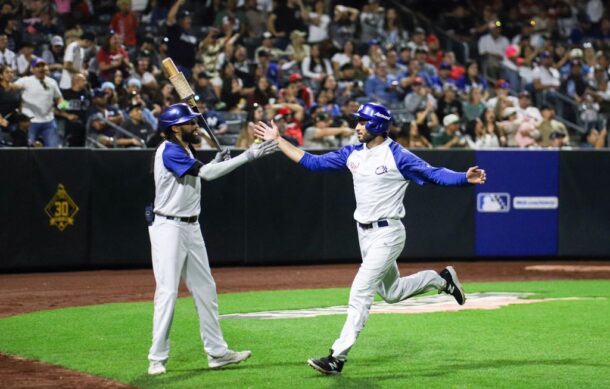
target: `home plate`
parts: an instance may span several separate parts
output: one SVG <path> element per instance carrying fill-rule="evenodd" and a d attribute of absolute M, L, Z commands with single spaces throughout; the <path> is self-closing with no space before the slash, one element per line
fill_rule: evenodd
<path fill-rule="evenodd" d="M 452 296 L 444 294 L 411 298 L 395 304 L 390 304 L 383 302 L 374 302 L 370 310 L 371 314 L 408 314 L 444 312 L 467 310 L 491 310 L 510 305 L 538 303 L 556 301 L 567 301 L 591 299 L 575 297 L 539 299 L 530 299 L 531 293 L 494 292 L 467 294 L 467 302 L 462 306 L 458 305 Z M 347 306 L 336 306 L 332 307 L 303 309 L 230 314 L 220 315 L 221 319 L 282 319 L 315 317 L 319 316 L 347 314 Z"/>

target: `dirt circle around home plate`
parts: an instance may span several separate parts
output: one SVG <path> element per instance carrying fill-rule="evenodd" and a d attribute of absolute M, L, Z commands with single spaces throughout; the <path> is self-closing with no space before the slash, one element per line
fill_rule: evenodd
<path fill-rule="evenodd" d="M 0 318 L 36 311 L 116 302 L 151 301 L 154 293 L 154 279 L 151 269 L 135 270 L 13 274 L 0 275 Z M 349 287 L 358 269 L 356 264 L 329 265 L 258 267 L 237 267 L 217 268 L 212 270 L 219 293 L 226 293 L 259 290 L 277 290 L 342 287 Z M 452 261 L 463 282 L 496 281 L 524 281 L 570 279 L 610 279 L 610 261 L 516 261 L 460 262 Z M 0 354 L 0 381 L 4 387 L 19 388 L 129 388 L 125 384 L 51 365 L 14 356 Z M 399 266 L 401 274 L 405 275 L 428 269 L 441 270 L 445 264 L 440 262 L 400 262 Z M 180 296 L 188 295 L 186 288 L 181 286 Z"/>

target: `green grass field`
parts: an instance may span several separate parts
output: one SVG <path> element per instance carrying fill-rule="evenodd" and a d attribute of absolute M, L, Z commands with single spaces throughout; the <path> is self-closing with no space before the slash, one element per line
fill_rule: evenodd
<path fill-rule="evenodd" d="M 270 320 L 222 320 L 222 327 L 229 346 L 235 349 L 251 349 L 254 357 L 240 365 L 214 371 L 208 369 L 198 334 L 197 318 L 191 298 L 180 299 L 172 331 L 172 351 L 166 376 L 150 377 L 146 374 L 152 315 L 152 302 L 101 305 L 32 313 L 0 320 L 0 352 L 31 358 L 146 388 L 163 387 L 187 388 L 216 387 L 275 388 L 400 388 L 411 387 L 434 388 L 460 387 L 587 388 L 610 388 L 610 281 L 554 281 L 550 282 L 471 283 L 466 285 L 467 292 L 502 291 L 535 293 L 534 298 L 569 297 L 599 297 L 603 298 L 516 305 L 489 311 L 469 311 L 407 315 L 394 314 L 372 315 L 345 365 L 343 375 L 336 377 L 322 376 L 306 365 L 307 358 L 325 355 L 341 329 L 345 316 L 339 315 L 302 319 Z M 342 305 L 347 303 L 348 289 L 324 289 L 228 294 L 220 296 L 220 314 Z"/>

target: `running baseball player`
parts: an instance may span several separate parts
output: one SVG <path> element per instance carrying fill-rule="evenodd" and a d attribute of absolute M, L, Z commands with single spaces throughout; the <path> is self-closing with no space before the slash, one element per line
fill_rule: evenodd
<path fill-rule="evenodd" d="M 155 190 L 154 213 L 150 212 L 149 225 L 153 267 L 156 284 L 154 300 L 153 339 L 149 354 L 149 375 L 156 375 L 166 373 L 165 365 L 169 357 L 169 337 L 181 274 L 193 296 L 200 323 L 200 333 L 210 368 L 219 368 L 226 365 L 238 363 L 250 357 L 251 351 L 236 352 L 228 349 L 219 324 L 216 285 L 211 273 L 206 249 L 198 219 L 201 201 L 201 179 L 212 180 L 227 174 L 245 163 L 277 150 L 277 142 L 268 141 L 255 145 L 231 160 L 227 149 L 217 154 L 214 161 L 205 164 L 195 159 L 193 145 L 201 141 L 197 120 L 198 114 L 192 111 L 188 105 L 180 103 L 169 107 L 159 116 L 159 125 L 164 127 L 167 138 L 157 149 L 154 160 L 154 172 Z"/>
<path fill-rule="evenodd" d="M 277 141 L 280 149 L 287 157 L 312 171 L 321 171 L 349 169 L 352 173 L 357 206 L 354 215 L 356 221 L 362 258 L 362 262 L 351 288 L 347 318 L 339 337 L 334 343 L 327 357 L 307 360 L 309 365 L 322 374 L 340 374 L 348 354 L 367 321 L 371 305 L 376 291 L 387 303 L 395 303 L 433 289 L 453 295 L 459 305 L 465 303 L 466 297 L 454 268 L 449 266 L 439 273 L 429 270 L 401 278 L 396 261 L 405 244 L 405 228 L 400 220 L 405 214 L 403 199 L 409 181 L 422 185 L 428 183 L 446 186 L 461 186 L 469 184 L 483 184 L 486 179 L 485 171 L 476 166 L 463 173 L 431 166 L 387 137 L 392 115 L 384 106 L 376 103 L 368 103 L 361 106 L 355 114 L 358 118 L 356 133 L 361 144 L 346 146 L 336 151 L 320 155 L 313 155 L 295 147 L 280 137 L 275 123 L 267 124 L 260 122 L 255 126 L 255 134 L 263 139 Z"/>

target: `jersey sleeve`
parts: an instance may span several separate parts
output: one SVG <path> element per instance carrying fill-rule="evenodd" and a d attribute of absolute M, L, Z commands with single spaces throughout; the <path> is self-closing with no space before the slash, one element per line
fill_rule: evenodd
<path fill-rule="evenodd" d="M 405 179 L 413 181 L 420 185 L 429 183 L 441 186 L 464 186 L 469 184 L 466 178 L 466 173 L 453 171 L 449 169 L 434 167 L 401 146 L 394 142 L 391 146 L 393 155 L 399 170 Z"/>
<path fill-rule="evenodd" d="M 319 155 L 314 155 L 306 152 L 299 162 L 300 165 L 311 171 L 330 171 L 347 169 L 346 163 L 349 156 L 355 148 L 354 146 L 346 146 L 336 151 Z"/>
<path fill-rule="evenodd" d="M 201 166 L 201 162 L 189 156 L 185 150 L 180 146 L 168 141 L 163 152 L 162 157 L 165 168 L 177 176 L 182 177 L 190 170 L 198 165 Z"/>

